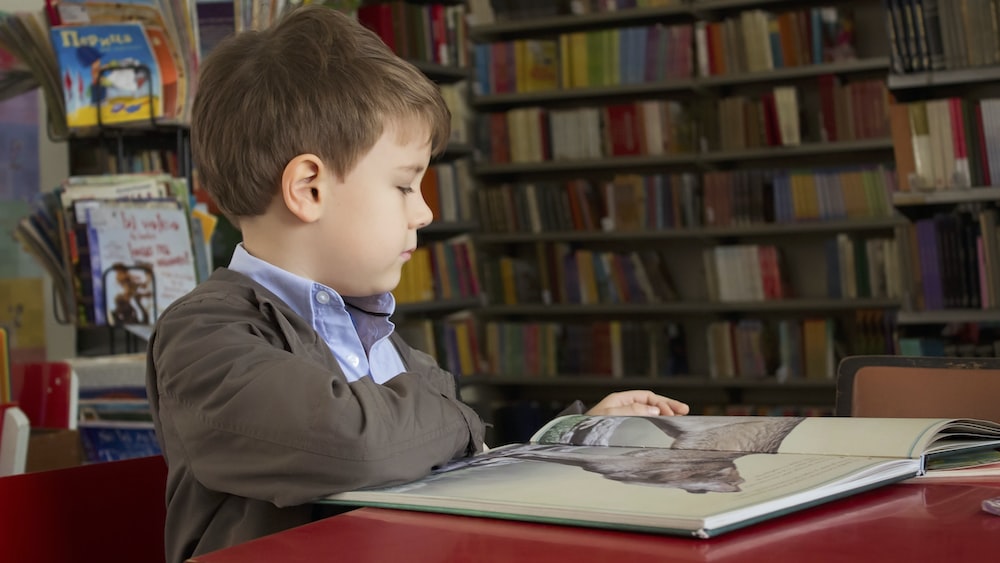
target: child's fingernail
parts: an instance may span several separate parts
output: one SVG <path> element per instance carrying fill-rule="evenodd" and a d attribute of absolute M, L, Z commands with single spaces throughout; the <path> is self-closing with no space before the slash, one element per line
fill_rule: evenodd
<path fill-rule="evenodd" d="M 660 409 L 657 407 L 651 406 L 647 408 L 647 411 L 650 416 L 656 416 L 660 414 Z"/>

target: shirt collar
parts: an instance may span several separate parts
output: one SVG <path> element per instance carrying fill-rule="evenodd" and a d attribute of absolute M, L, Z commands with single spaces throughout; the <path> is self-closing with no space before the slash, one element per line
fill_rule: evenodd
<path fill-rule="evenodd" d="M 317 318 L 313 303 L 315 295 L 320 292 L 326 293 L 348 316 L 358 330 L 366 350 L 371 348 L 372 343 L 389 335 L 392 331 L 394 325 L 388 320 L 395 310 L 395 300 L 393 295 L 389 292 L 371 296 L 343 298 L 338 292 L 322 284 L 291 273 L 265 261 L 253 256 L 246 250 L 242 242 L 235 247 L 228 269 L 244 274 L 270 290 L 326 338 L 329 331 L 318 325 L 331 320 L 327 318 Z"/>

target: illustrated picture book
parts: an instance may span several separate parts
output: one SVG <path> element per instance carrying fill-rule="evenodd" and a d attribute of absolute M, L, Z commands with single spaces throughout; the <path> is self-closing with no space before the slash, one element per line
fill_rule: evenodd
<path fill-rule="evenodd" d="M 71 129 L 98 126 L 98 108 L 101 124 L 117 124 L 163 117 L 163 91 L 157 55 L 142 24 L 136 23 L 71 26 L 55 26 L 49 32 L 59 66 L 61 84 L 65 102 L 67 124 Z"/>
<path fill-rule="evenodd" d="M 389 487 L 346 492 L 327 497 L 323 502 L 413 510 L 689 536 L 707 538 L 842 497 L 924 474 L 928 460 L 1000 447 L 1000 424 L 966 419 L 880 419 L 817 417 L 746 417 L 736 416 L 616 417 L 573 415 L 554 419 L 535 434 L 528 443 L 507 445 L 439 468 L 421 480 Z"/>
<path fill-rule="evenodd" d="M 154 324 L 159 313 L 177 298 L 192 290 L 197 283 L 190 231 L 187 215 L 174 199 L 146 200 L 95 201 L 98 205 L 87 208 L 87 233 L 96 325 Z"/>

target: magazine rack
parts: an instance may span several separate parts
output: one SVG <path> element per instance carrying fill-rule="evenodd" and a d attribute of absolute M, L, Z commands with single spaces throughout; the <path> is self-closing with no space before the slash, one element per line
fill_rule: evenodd
<path fill-rule="evenodd" d="M 125 173 L 127 139 L 149 137 L 153 134 L 161 137 L 167 133 L 173 133 L 173 142 L 177 157 L 180 174 L 188 180 L 188 184 L 192 185 L 192 165 L 190 157 L 190 142 L 187 125 L 176 123 L 164 123 L 156 118 L 153 108 L 155 104 L 155 93 L 153 89 L 153 81 L 149 79 L 151 72 L 147 65 L 137 64 L 103 68 L 98 71 L 98 75 L 91 84 L 91 88 L 97 88 L 102 77 L 110 72 L 126 69 L 131 69 L 146 76 L 146 92 L 147 102 L 150 108 L 148 121 L 134 122 L 118 125 L 109 125 L 104 123 L 101 109 L 103 100 L 98 101 L 96 111 L 97 124 L 94 129 L 76 131 L 70 130 L 64 137 L 54 134 L 50 115 L 47 120 L 46 133 L 51 142 L 71 142 L 77 140 L 90 140 L 95 139 L 102 145 L 113 147 L 117 173 Z"/>

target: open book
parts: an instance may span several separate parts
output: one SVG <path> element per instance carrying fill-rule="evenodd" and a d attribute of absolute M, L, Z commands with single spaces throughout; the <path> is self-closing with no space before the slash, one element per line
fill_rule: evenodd
<path fill-rule="evenodd" d="M 342 493 L 328 497 L 324 502 L 384 507 L 694 536 L 705 538 L 848 495 L 923 474 L 928 460 L 964 452 L 1000 447 L 1000 424 L 966 419 L 867 419 L 863 418 L 695 416 L 669 417 L 611 417 L 572 415 L 554 419 L 534 435 L 529 443 L 509 445 L 440 468 L 423 479 L 403 485 Z"/>

